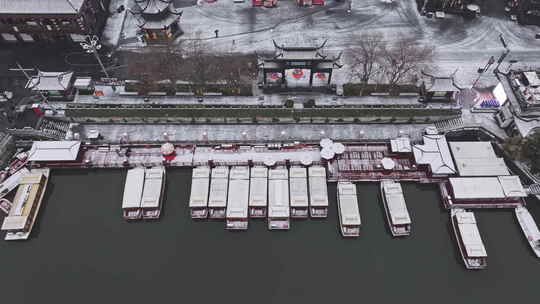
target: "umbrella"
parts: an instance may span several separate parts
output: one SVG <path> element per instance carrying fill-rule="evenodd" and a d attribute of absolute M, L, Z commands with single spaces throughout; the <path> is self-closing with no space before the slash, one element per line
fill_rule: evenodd
<path fill-rule="evenodd" d="M 161 153 L 164 155 L 169 155 L 173 153 L 174 153 L 175 149 L 174 145 L 170 143 L 164 143 L 161 147 Z"/>
<path fill-rule="evenodd" d="M 302 165 L 307 166 L 311 165 L 313 161 L 312 156 L 308 154 L 304 154 L 301 159 L 300 161 Z"/>
<path fill-rule="evenodd" d="M 330 160 L 335 157 L 335 153 L 332 149 L 324 148 L 321 151 L 321 157 L 326 160 Z"/>
<path fill-rule="evenodd" d="M 381 160 L 381 161 L 383 168 L 387 170 L 393 169 L 395 167 L 395 163 L 392 159 L 385 157 Z"/>
<path fill-rule="evenodd" d="M 345 146 L 341 143 L 334 143 L 332 147 L 334 152 L 337 154 L 341 154 L 345 152 Z"/>
<path fill-rule="evenodd" d="M 265 165 L 270 167 L 275 165 L 276 164 L 276 160 L 271 156 L 266 156 L 264 160 L 264 163 Z"/>
<path fill-rule="evenodd" d="M 333 141 L 331 139 L 327 138 L 322 138 L 320 142 L 320 146 L 324 148 L 330 147 L 333 143 Z"/>

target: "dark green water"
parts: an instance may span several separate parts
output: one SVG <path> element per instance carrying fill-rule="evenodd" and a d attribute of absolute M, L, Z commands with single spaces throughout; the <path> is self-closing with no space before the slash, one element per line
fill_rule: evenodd
<path fill-rule="evenodd" d="M 540 278 L 540 261 L 533 256 L 511 211 L 477 211 L 477 219 L 489 255 L 488 270 L 473 272 L 465 270 L 450 234 L 447 212 L 441 210 L 436 187 L 428 185 L 404 184 L 405 195 L 413 221 L 413 235 L 405 239 L 392 239 L 386 227 L 378 196 L 378 184 L 362 183 L 358 187 L 363 226 L 361 238 L 354 240 L 343 240 L 338 233 L 335 200 L 335 185 L 330 187 L 331 210 L 328 219 L 323 221 L 294 221 L 289 232 L 268 232 L 264 222 L 250 222 L 249 232 L 233 233 L 225 231 L 223 222 L 193 222 L 189 217 L 187 205 L 190 189 L 190 170 L 168 170 L 164 214 L 159 222 L 127 223 L 121 219 L 121 204 L 125 172 L 120 170 L 101 170 L 97 171 L 54 171 L 38 224 L 32 239 L 26 242 L 0 242 L 0 283 L 3 303 L 162 303 L 233 303 L 334 303 L 340 301 L 353 301 L 357 303 L 409 303 L 414 300 L 418 303 L 509 303 L 519 299 L 532 303 L 537 303 Z M 540 204 L 533 200 L 528 207 L 538 219 L 540 215 Z"/>

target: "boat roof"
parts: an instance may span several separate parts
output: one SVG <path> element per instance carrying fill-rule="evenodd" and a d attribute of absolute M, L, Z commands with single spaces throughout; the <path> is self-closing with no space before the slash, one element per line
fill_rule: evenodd
<path fill-rule="evenodd" d="M 153 208 L 159 207 L 159 203 L 161 198 L 161 192 L 165 170 L 163 167 L 154 167 L 150 169 L 146 169 L 144 187 L 141 204 L 142 207 Z"/>
<path fill-rule="evenodd" d="M 289 206 L 289 185 L 288 180 L 284 179 L 276 179 L 268 181 L 268 217 L 289 217 L 290 213 Z"/>
<path fill-rule="evenodd" d="M 323 207 L 328 206 L 328 195 L 327 188 L 326 177 L 310 176 L 309 181 L 309 189 L 310 205 L 313 206 Z"/>
<path fill-rule="evenodd" d="M 487 257 L 487 253 L 484 246 L 480 233 L 477 226 L 475 217 L 473 212 L 468 212 L 464 211 L 462 212 L 458 212 L 453 216 L 455 216 L 462 242 L 465 249 L 468 257 Z"/>
<path fill-rule="evenodd" d="M 291 167 L 289 171 L 289 178 L 307 178 L 307 169 L 303 167 Z"/>
<path fill-rule="evenodd" d="M 341 215 L 341 221 L 343 225 L 361 225 L 361 221 L 359 209 L 357 196 L 356 187 L 353 183 L 347 182 L 338 182 L 338 197 L 339 211 Z"/>
<path fill-rule="evenodd" d="M 515 208 L 515 211 L 516 215 L 520 221 L 523 225 L 523 229 L 527 231 L 525 233 L 530 235 L 536 240 L 540 239 L 540 231 L 534 219 L 526 207 L 522 206 Z"/>
<path fill-rule="evenodd" d="M 445 136 L 441 135 L 430 134 L 430 135 L 423 135 L 423 145 L 418 144 L 413 146 L 413 152 L 416 163 L 429 165 L 431 170 L 435 174 L 452 174 L 456 173 L 455 167 Z"/>
<path fill-rule="evenodd" d="M 410 217 L 403 194 L 401 184 L 393 181 L 382 181 L 381 185 L 383 188 L 386 199 L 388 209 L 391 220 L 394 225 L 400 225 L 411 224 L 411 220 Z"/>
<path fill-rule="evenodd" d="M 230 179 L 249 179 L 250 175 L 250 172 L 249 167 L 245 166 L 235 166 L 231 168 L 230 173 Z"/>
<path fill-rule="evenodd" d="M 138 208 L 141 204 L 141 200 L 144 186 L 145 168 L 136 167 L 138 168 L 129 169 L 127 172 L 125 185 L 124 190 L 122 208 Z"/>
<path fill-rule="evenodd" d="M 17 215 L 13 216 L 9 216 L 5 217 L 2 225 L 1 230 L 21 230 L 25 227 L 28 220 L 28 216 L 26 215 Z"/>
<path fill-rule="evenodd" d="M 307 178 L 303 177 L 304 178 L 290 178 L 289 182 L 290 186 L 290 207 L 308 207 L 309 205 L 307 181 Z"/>
<path fill-rule="evenodd" d="M 192 180 L 192 183 L 189 204 L 190 207 L 206 207 L 208 204 L 209 189 L 210 179 L 208 178 L 196 178 Z"/>
<path fill-rule="evenodd" d="M 267 206 L 268 181 L 266 177 L 264 178 L 254 178 L 252 177 L 250 181 L 249 206 Z"/>
<path fill-rule="evenodd" d="M 251 177 L 254 178 L 265 178 L 265 180 L 268 176 L 268 171 L 267 167 L 260 166 L 256 166 L 251 168 Z"/>
<path fill-rule="evenodd" d="M 270 169 L 269 172 L 269 179 L 288 179 L 288 171 L 286 168 L 282 167 L 277 167 L 279 168 Z"/>
<path fill-rule="evenodd" d="M 510 173 L 503 159 L 498 157 L 496 155 L 491 142 L 450 142 L 449 145 L 458 171 L 460 176 L 496 176 L 509 175 Z"/>
<path fill-rule="evenodd" d="M 498 177 L 470 177 L 448 178 L 451 185 L 455 199 L 500 199 L 512 197 L 525 197 L 526 193 L 518 177 L 516 176 L 502 176 Z"/>
<path fill-rule="evenodd" d="M 324 167 L 320 166 L 312 166 L 308 168 L 309 177 L 322 177 L 326 178 L 326 170 Z"/>
<path fill-rule="evenodd" d="M 224 178 L 212 178 L 210 185 L 210 191 L 208 205 L 210 207 L 226 207 L 227 203 L 228 185 L 229 180 Z"/>
<path fill-rule="evenodd" d="M 229 183 L 229 193 L 227 205 L 226 216 L 228 218 L 248 218 L 248 209 L 249 191 L 250 181 L 247 179 L 232 179 Z"/>
<path fill-rule="evenodd" d="M 210 168 L 206 166 L 201 166 L 203 167 L 197 167 L 193 169 L 192 174 L 192 178 L 209 178 L 210 176 Z"/>
<path fill-rule="evenodd" d="M 228 178 L 229 174 L 229 167 L 223 166 L 219 166 L 212 169 L 211 174 L 212 179 L 219 178 Z"/>

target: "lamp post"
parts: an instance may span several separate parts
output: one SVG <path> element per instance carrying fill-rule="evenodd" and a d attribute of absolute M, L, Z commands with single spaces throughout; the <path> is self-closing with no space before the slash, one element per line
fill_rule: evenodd
<path fill-rule="evenodd" d="M 100 66 L 103 72 L 107 78 L 110 78 L 108 73 L 105 68 L 99 56 L 98 51 L 99 50 L 100 50 L 102 46 L 99 42 L 98 37 L 94 35 L 90 36 L 86 36 L 85 41 L 80 43 L 80 44 L 85 51 L 90 54 L 90 53 L 94 55 Z M 112 85 L 112 86 L 113 91 L 117 90 L 116 89 L 114 85 Z"/>
<path fill-rule="evenodd" d="M 510 49 L 509 49 L 507 44 L 502 34 L 501 35 L 500 33 L 499 38 L 502 44 L 505 49 L 506 50 L 502 53 L 497 62 L 497 65 L 494 70 L 494 73 L 496 76 L 499 71 L 499 68 L 501 64 L 509 53 L 510 53 Z"/>

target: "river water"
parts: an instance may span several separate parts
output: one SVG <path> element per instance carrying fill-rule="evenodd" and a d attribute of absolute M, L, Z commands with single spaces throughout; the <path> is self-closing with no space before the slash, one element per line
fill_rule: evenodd
<path fill-rule="evenodd" d="M 125 175 L 125 170 L 99 170 L 53 171 L 42 210 L 31 240 L 24 242 L 0 242 L 0 278 L 3 303 L 162 303 L 218 303 L 244 302 L 271 303 L 334 303 L 338 301 L 352 301 L 356 303 L 425 302 L 448 303 L 508 303 L 518 299 L 527 302 L 537 300 L 540 272 L 540 260 L 534 257 L 519 228 L 512 211 L 479 211 L 476 215 L 488 254 L 488 269 L 483 271 L 467 271 L 464 267 L 451 234 L 447 212 L 441 209 L 437 188 L 432 185 L 404 184 L 405 196 L 413 222 L 412 237 L 393 240 L 387 229 L 376 183 L 359 183 L 358 188 L 363 227 L 361 238 L 352 240 L 343 240 L 338 233 L 334 183 L 328 188 L 331 206 L 328 220 L 294 221 L 289 232 L 268 232 L 264 221 L 251 221 L 248 232 L 233 233 L 224 230 L 224 222 L 195 222 L 190 219 L 187 204 L 189 198 L 191 170 L 173 169 L 167 171 L 167 188 L 161 221 L 128 223 L 121 219 L 121 204 Z M 531 200 L 528 207 L 540 221 L 540 203 Z"/>

